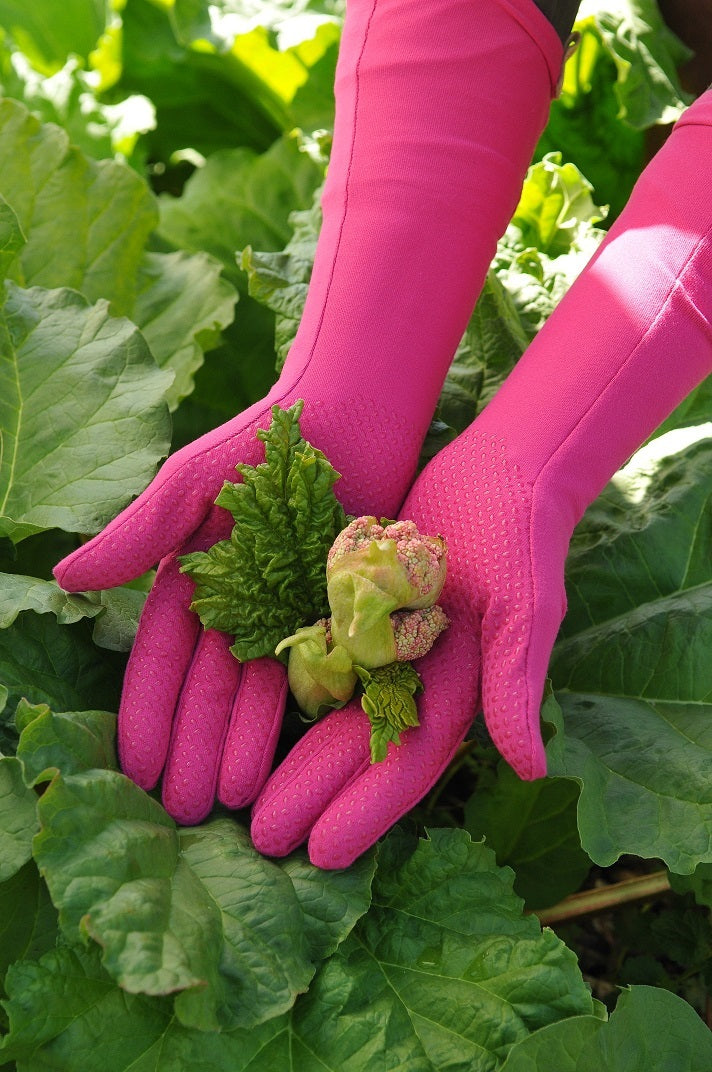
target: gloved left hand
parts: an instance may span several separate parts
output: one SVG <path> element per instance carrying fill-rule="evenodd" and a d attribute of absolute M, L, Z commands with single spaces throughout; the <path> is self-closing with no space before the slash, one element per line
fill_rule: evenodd
<path fill-rule="evenodd" d="M 419 446 L 432 416 L 442 383 L 501 234 L 514 211 L 531 153 L 545 123 L 562 59 L 561 41 L 532 0 L 472 4 L 470 0 L 429 0 L 428 4 L 369 0 L 349 0 L 337 67 L 334 142 L 323 199 L 323 222 L 303 317 L 280 380 L 265 400 L 169 459 L 149 489 L 102 533 L 56 567 L 57 579 L 68 590 L 109 587 L 135 577 L 161 560 L 129 663 L 119 715 L 119 749 L 123 769 L 145 789 L 154 786 L 164 767 L 163 792 L 166 809 L 184 824 L 200 821 L 211 808 L 214 792 L 232 808 L 253 800 L 269 770 L 285 699 L 282 665 L 267 659 L 239 666 L 228 651 L 229 640 L 215 633 L 201 634 L 198 618 L 189 611 L 192 583 L 178 571 L 177 556 L 227 537 L 231 524 L 228 514 L 212 505 L 224 479 L 235 479 L 234 464 L 261 461 L 253 430 L 268 421 L 270 404 L 305 399 L 301 431 L 343 475 L 336 488 L 349 512 L 395 516 L 412 478 Z"/>

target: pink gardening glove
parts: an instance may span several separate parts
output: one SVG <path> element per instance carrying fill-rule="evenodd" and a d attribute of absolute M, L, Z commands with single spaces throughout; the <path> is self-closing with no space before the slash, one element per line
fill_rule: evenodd
<path fill-rule="evenodd" d="M 426 533 L 444 535 L 449 547 L 449 574 L 440 601 L 452 623 L 418 667 L 426 690 L 419 700 L 420 727 L 407 731 L 400 747 L 391 746 L 384 762 L 369 764 L 369 726 L 356 701 L 309 730 L 268 782 L 253 811 L 253 838 L 260 851 L 281 856 L 308 837 L 311 862 L 329 868 L 347 866 L 426 793 L 452 759 L 480 704 L 497 748 L 523 779 L 537 778 L 547 773 L 538 717 L 548 661 L 565 608 L 564 562 L 573 528 L 610 477 L 685 395 L 712 369 L 712 89 L 686 111 L 669 140 L 642 175 L 626 209 L 591 262 L 488 407 L 467 431 L 437 456 L 418 478 L 400 514 Z"/>
<path fill-rule="evenodd" d="M 348 512 L 394 516 L 412 480 L 418 453 L 447 370 L 500 237 L 514 211 L 534 145 L 545 124 L 562 57 L 561 41 L 531 0 L 427 0 L 349 0 L 336 80 L 336 128 L 323 206 L 324 220 L 303 320 L 280 379 L 266 399 L 170 458 L 149 488 L 97 537 L 59 564 L 55 573 L 62 587 L 72 591 L 117 586 L 162 560 L 128 665 L 119 718 L 119 751 L 123 770 L 147 790 L 163 775 L 163 802 L 181 823 L 199 822 L 210 810 L 215 796 L 235 809 L 253 801 L 270 769 L 287 690 L 282 665 L 268 658 L 240 666 L 229 653 L 229 637 L 203 630 L 189 608 L 193 583 L 178 571 L 177 557 L 186 551 L 205 548 L 230 533 L 230 515 L 212 505 L 225 479 L 236 480 L 235 465 L 262 460 L 254 429 L 269 422 L 269 406 L 305 399 L 301 431 L 343 475 L 336 488 Z"/>

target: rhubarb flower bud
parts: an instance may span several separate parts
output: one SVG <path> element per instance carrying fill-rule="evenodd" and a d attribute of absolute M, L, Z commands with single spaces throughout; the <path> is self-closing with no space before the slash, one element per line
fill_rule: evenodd
<path fill-rule="evenodd" d="M 395 647 L 395 660 L 401 662 L 408 662 L 422 657 L 428 652 L 439 635 L 447 628 L 449 621 L 444 611 L 438 604 L 431 607 L 414 610 L 398 611 L 389 616 L 393 631 Z"/>
<path fill-rule="evenodd" d="M 345 646 L 356 663 L 367 668 L 382 666 L 397 659 L 395 641 L 389 614 L 402 608 L 423 608 L 433 606 L 442 589 L 446 567 L 446 546 L 441 538 L 421 535 L 412 521 L 400 521 L 386 526 L 379 524 L 375 517 L 365 516 L 356 519 L 339 534 L 330 550 L 327 563 L 327 591 L 332 614 L 333 643 Z"/>
<path fill-rule="evenodd" d="M 288 676 L 289 686 L 300 708 L 308 718 L 315 719 L 330 709 L 342 707 L 352 696 L 357 679 L 351 658 L 344 648 L 339 645 L 332 647 L 327 622 L 323 620 L 314 625 L 298 629 L 296 633 L 280 642 L 275 651 L 276 656 L 289 647 Z"/>

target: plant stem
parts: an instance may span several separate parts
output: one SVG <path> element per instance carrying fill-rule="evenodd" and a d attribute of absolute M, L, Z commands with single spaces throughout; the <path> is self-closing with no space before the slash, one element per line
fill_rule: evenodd
<path fill-rule="evenodd" d="M 552 907 L 533 912 L 544 925 L 578 917 L 585 914 L 607 910 L 632 901 L 656 896 L 670 890 L 670 885 L 667 872 L 663 870 L 602 887 L 587 890 L 571 895 Z"/>

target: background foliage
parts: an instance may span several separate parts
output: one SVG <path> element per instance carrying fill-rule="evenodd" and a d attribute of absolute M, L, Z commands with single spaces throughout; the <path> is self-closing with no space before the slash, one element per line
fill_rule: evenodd
<path fill-rule="evenodd" d="M 701 1072 L 712 1067 L 709 988 L 712 983 L 712 795 L 709 774 L 712 749 L 712 513 L 707 475 L 712 464 L 711 386 L 703 384 L 614 479 L 577 529 L 568 563 L 569 610 L 551 665 L 553 691 L 545 705 L 550 776 L 522 784 L 498 758 L 479 722 L 447 775 L 405 824 L 346 872 L 320 872 L 300 852 L 276 863 L 254 853 L 243 821 L 218 810 L 199 828 L 179 830 L 160 805 L 117 772 L 113 740 L 122 672 L 150 577 L 113 592 L 64 595 L 51 580 L 51 567 L 83 534 L 96 532 L 144 486 L 169 448 L 194 438 L 265 394 L 296 330 L 311 269 L 333 109 L 333 75 L 343 10 L 338 0 L 66 0 L 0 0 L 0 267 L 4 284 L 0 334 L 0 944 L 2 1068 L 111 1072 L 407 1068 L 412 1072 L 658 1069 Z M 582 4 L 582 44 L 567 73 L 523 193 L 454 361 L 426 447 L 430 454 L 467 424 L 490 397 L 575 277 L 626 199 L 645 158 L 647 128 L 672 121 L 686 103 L 674 71 L 688 53 L 664 26 L 653 0 Z M 608 908 L 592 920 L 579 914 L 543 931 L 534 915 L 578 890 Z M 656 878 L 667 867 L 674 892 L 626 908 L 617 880 Z"/>

